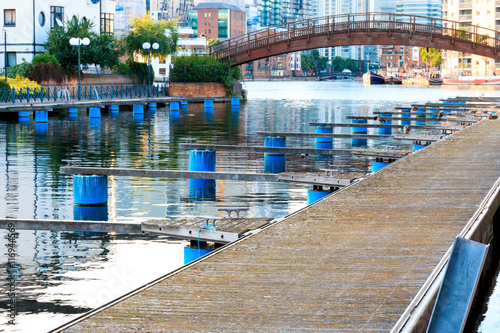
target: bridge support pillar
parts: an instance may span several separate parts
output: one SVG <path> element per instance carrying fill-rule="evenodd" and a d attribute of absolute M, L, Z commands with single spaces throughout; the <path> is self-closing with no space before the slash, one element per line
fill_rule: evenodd
<path fill-rule="evenodd" d="M 189 155 L 189 171 L 194 171 L 215 172 L 216 168 L 216 156 L 215 151 L 209 150 L 190 150 Z M 216 186 L 215 179 L 189 179 L 190 193 L 190 199 L 194 201 L 210 201 L 215 200 L 215 196 Z"/>
<path fill-rule="evenodd" d="M 284 153 L 274 152 L 264 152 L 264 169 L 266 173 L 280 173 L 286 171 L 286 159 Z M 286 147 L 286 137 L 265 137 L 264 144 L 265 147 Z"/>

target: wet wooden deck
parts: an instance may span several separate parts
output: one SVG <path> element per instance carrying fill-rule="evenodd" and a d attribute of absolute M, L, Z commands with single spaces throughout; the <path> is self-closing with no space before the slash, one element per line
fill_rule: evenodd
<path fill-rule="evenodd" d="M 362 181 L 345 188 L 259 232 L 220 249 L 205 258 L 155 281 L 136 292 L 62 328 L 67 332 L 294 332 L 300 331 L 387 332 L 391 330 L 457 236 L 474 214 L 500 174 L 500 120 L 484 120 L 392 164 Z"/>

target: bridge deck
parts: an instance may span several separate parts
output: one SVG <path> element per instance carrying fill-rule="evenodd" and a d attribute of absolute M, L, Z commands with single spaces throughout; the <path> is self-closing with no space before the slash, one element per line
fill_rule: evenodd
<path fill-rule="evenodd" d="M 221 249 L 205 258 L 160 279 L 131 295 L 69 327 L 66 332 L 140 332 L 215 332 L 220 331 L 243 332 L 339 331 L 348 332 L 389 332 L 394 325 L 478 207 L 500 175 L 500 120 L 486 120 L 463 130 L 386 167 L 373 175 L 312 205 L 253 235 Z"/>

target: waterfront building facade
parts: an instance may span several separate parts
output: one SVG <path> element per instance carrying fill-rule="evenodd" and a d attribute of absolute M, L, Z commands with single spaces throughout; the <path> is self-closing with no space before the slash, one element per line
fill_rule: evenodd
<path fill-rule="evenodd" d="M 30 62 L 35 54 L 44 52 L 48 31 L 62 27 L 73 17 L 94 21 L 94 29 L 98 34 L 101 29 L 108 33 L 114 33 L 115 11 L 116 2 L 111 0 L 19 0 L 14 2 L 1 1 L 0 9 L 2 13 L 2 33 L 0 38 L 4 45 L 0 49 L 0 68 L 8 67 L 21 63 L 24 59 Z"/>
<path fill-rule="evenodd" d="M 127 33 L 131 17 L 135 15 L 139 16 L 146 12 L 146 1 L 128 0 L 116 0 L 115 23 L 115 36 L 120 37 Z M 81 1 L 88 1 L 86 0 L 78 0 Z"/>
<path fill-rule="evenodd" d="M 459 22 L 459 27 L 467 31 L 471 31 L 471 25 L 475 25 L 491 29 L 500 30 L 500 1 L 486 0 L 461 0 L 457 1 L 443 0 L 443 18 Z M 445 50 L 443 52 L 442 71 L 444 76 L 453 77 L 462 75 L 469 76 L 491 76 L 500 63 L 492 59 L 476 55 Z M 482 33 L 486 35 L 491 35 L 490 32 L 478 30 L 478 33 Z"/>
<path fill-rule="evenodd" d="M 194 7 L 190 14 L 189 22 L 196 36 L 208 39 L 218 39 L 222 41 L 230 38 L 239 36 L 246 33 L 246 13 L 236 6 L 224 3 L 200 3 Z"/>

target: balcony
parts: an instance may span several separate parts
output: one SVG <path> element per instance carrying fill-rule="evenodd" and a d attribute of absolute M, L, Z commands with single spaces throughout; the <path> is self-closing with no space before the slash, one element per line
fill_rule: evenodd
<path fill-rule="evenodd" d="M 471 21 L 472 19 L 472 15 L 470 14 L 466 15 L 459 15 L 459 21 Z"/>
<path fill-rule="evenodd" d="M 465 2 L 460 1 L 459 5 L 459 9 L 460 9 L 472 8 L 472 1 L 466 1 L 468 2 L 463 1 Z"/>
<path fill-rule="evenodd" d="M 244 68 L 247 70 L 253 70 L 253 65 L 248 65 Z"/>

